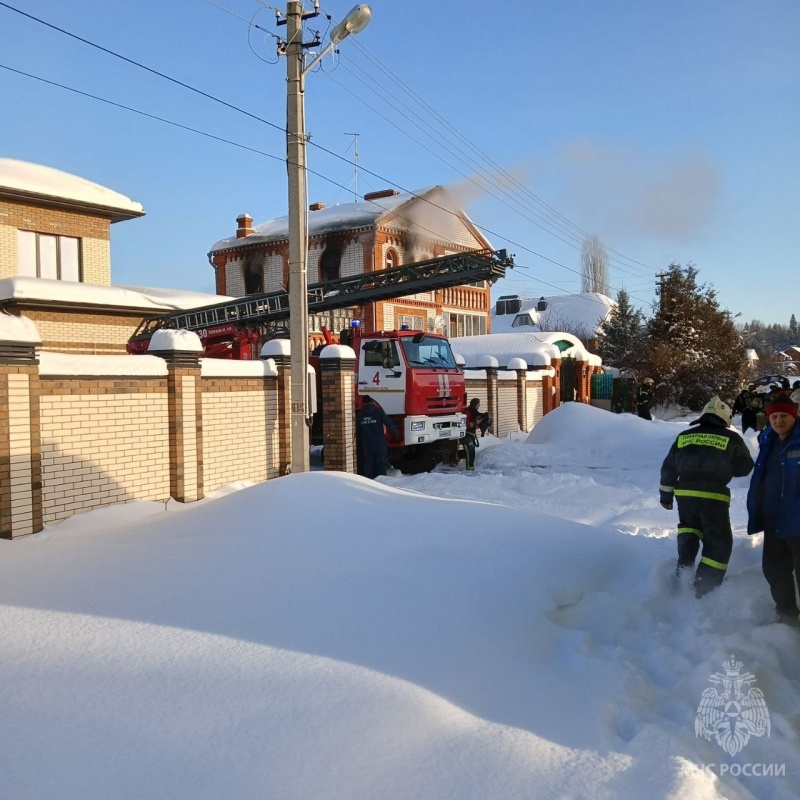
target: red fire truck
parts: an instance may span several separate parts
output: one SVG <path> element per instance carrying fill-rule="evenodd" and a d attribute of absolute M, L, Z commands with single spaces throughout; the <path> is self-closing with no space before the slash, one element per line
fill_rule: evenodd
<path fill-rule="evenodd" d="M 409 471 L 430 468 L 437 458 L 429 456 L 465 435 L 466 388 L 463 371 L 457 364 L 447 339 L 441 334 L 406 330 L 365 332 L 354 319 L 355 326 L 341 333 L 340 343 L 350 345 L 356 353 L 358 371 L 356 405 L 359 410 L 366 395 L 374 397 L 392 419 L 401 435 L 390 442 L 390 461 Z M 250 296 L 197 309 L 143 319 L 127 345 L 128 353 L 146 353 L 153 333 L 162 329 L 184 329 L 196 332 L 202 341 L 206 358 L 255 359 L 264 340 L 285 335 L 289 311 L 288 292 L 282 291 Z M 317 313 L 482 281 L 495 283 L 513 263 L 513 258 L 502 251 L 461 253 L 355 276 L 315 284 L 308 286 L 308 313 Z M 312 428 L 312 436 L 322 431 L 319 417 Z M 336 339 L 325 331 L 326 341 L 333 343 Z M 318 366 L 312 354 L 311 363 Z"/>

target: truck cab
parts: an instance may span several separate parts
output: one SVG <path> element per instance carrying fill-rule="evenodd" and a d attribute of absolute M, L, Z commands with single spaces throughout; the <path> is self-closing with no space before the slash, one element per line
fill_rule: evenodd
<path fill-rule="evenodd" d="M 365 395 L 373 397 L 393 420 L 401 436 L 389 442 L 391 461 L 410 456 L 423 447 L 444 450 L 449 442 L 455 442 L 466 435 L 466 388 L 463 370 L 457 365 L 448 340 L 441 335 L 416 331 L 384 331 L 370 334 L 357 334 L 352 338 L 358 361 L 356 408 L 360 410 Z"/>

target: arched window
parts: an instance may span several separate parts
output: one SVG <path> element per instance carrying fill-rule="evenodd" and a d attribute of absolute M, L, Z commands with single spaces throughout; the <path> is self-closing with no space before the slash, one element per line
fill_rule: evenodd
<path fill-rule="evenodd" d="M 395 267 L 399 265 L 399 261 L 397 253 L 394 249 L 390 248 L 386 251 L 385 260 L 385 268 L 390 269 Z"/>

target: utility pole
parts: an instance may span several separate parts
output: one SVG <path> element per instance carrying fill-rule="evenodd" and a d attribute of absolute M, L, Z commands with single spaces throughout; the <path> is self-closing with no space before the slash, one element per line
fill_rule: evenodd
<path fill-rule="evenodd" d="M 289 253 L 289 292 L 291 365 L 290 392 L 291 412 L 290 416 L 291 436 L 291 473 L 307 472 L 309 468 L 309 431 L 306 420 L 308 353 L 307 260 L 308 237 L 307 233 L 306 140 L 304 112 L 304 91 L 302 25 L 304 17 L 300 0 L 288 0 L 286 13 L 287 103 L 287 123 L 286 127 L 287 147 Z"/>
<path fill-rule="evenodd" d="M 286 25 L 286 39 L 282 49 L 287 59 L 287 118 L 286 122 L 288 201 L 289 253 L 289 319 L 291 356 L 290 397 L 291 473 L 307 472 L 309 468 L 309 434 L 307 406 L 308 398 L 308 315 L 307 270 L 308 234 L 307 225 L 307 192 L 306 141 L 304 105 L 304 75 L 331 49 L 349 35 L 360 32 L 370 22 L 371 8 L 364 4 L 355 6 L 342 21 L 331 30 L 329 45 L 304 67 L 304 50 L 320 44 L 319 34 L 311 43 L 302 43 L 303 21 L 319 15 L 319 1 L 315 0 L 314 11 L 304 14 L 300 0 L 287 0 L 286 15 L 282 20 L 278 14 L 277 25 Z"/>
<path fill-rule="evenodd" d="M 343 135 L 354 136 L 354 201 L 358 201 L 359 196 L 358 187 L 358 176 L 359 160 L 358 143 L 359 133 L 355 132 L 356 133 L 346 133 Z"/>

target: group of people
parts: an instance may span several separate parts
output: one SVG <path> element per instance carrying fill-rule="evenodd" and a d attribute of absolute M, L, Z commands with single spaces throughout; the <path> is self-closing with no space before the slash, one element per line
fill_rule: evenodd
<path fill-rule="evenodd" d="M 755 463 L 742 437 L 731 428 L 733 408 L 716 396 L 705 406 L 699 419 L 677 437 L 663 463 L 661 471 L 660 504 L 669 511 L 677 501 L 679 519 L 676 585 L 680 585 L 682 576 L 692 571 L 699 551 L 702 556 L 693 578 L 695 593 L 699 598 L 721 584 L 727 571 L 733 544 L 729 510 L 730 492 L 728 485 L 732 478 L 752 474 L 747 498 L 748 534 L 763 533 L 762 568 L 776 606 L 777 621 L 800 627 L 795 575 L 800 577 L 800 427 L 797 423 L 798 405 L 787 392 L 780 392 L 771 397 L 763 408 L 768 424 L 759 436 L 759 449 Z"/>
<path fill-rule="evenodd" d="M 388 442 L 386 433 L 395 438 L 398 434 L 396 427 L 380 405 L 370 396 L 365 396 L 361 410 L 356 415 L 357 455 L 357 473 L 371 479 L 388 474 Z M 476 449 L 479 445 L 478 434 L 485 435 L 492 421 L 489 412 L 481 412 L 479 398 L 472 398 L 466 412 L 466 434 L 459 444 L 453 443 L 458 449 L 455 453 L 455 462 L 458 463 L 459 449 L 465 461 L 466 471 L 471 472 L 475 470 Z"/>
<path fill-rule="evenodd" d="M 780 382 L 758 387 L 752 382 L 738 394 L 733 406 L 734 413 L 741 413 L 742 432 L 752 429 L 760 432 L 766 428 L 767 424 L 766 406 L 780 395 L 788 394 L 793 403 L 800 406 L 800 380 L 795 380 L 791 387 L 787 378 L 783 377 Z"/>

